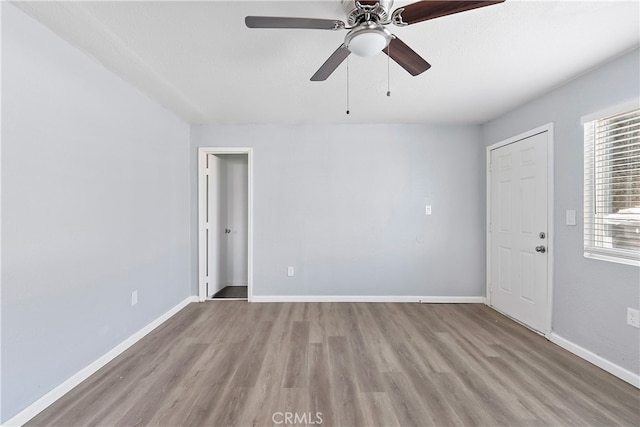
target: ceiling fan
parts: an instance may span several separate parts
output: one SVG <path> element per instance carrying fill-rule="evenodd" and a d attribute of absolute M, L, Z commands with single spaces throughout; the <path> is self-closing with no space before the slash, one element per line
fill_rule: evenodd
<path fill-rule="evenodd" d="M 266 28 L 340 30 L 349 30 L 342 45 L 333 53 L 311 78 L 311 81 L 325 81 L 351 53 L 361 56 L 373 56 L 382 51 L 412 75 L 417 76 L 432 66 L 384 26 L 391 24 L 402 27 L 428 20 L 503 2 L 504 0 L 482 1 L 462 1 L 426 0 L 413 3 L 390 12 L 394 0 L 342 0 L 342 5 L 347 15 L 348 26 L 341 20 L 287 17 L 249 16 L 245 17 L 245 25 L 250 28 Z"/>

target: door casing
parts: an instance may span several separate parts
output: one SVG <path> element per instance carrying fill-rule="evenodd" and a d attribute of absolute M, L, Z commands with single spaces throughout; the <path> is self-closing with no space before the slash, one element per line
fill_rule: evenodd
<path fill-rule="evenodd" d="M 491 174 L 490 170 L 491 152 L 496 149 L 547 131 L 547 215 L 547 255 L 548 259 L 547 272 L 547 311 L 544 330 L 540 332 L 549 339 L 552 331 L 554 254 L 554 241 L 555 237 L 553 216 L 554 210 L 553 202 L 554 198 L 554 142 L 553 123 L 549 123 L 539 127 L 491 145 L 486 148 L 486 261 L 486 300 L 488 305 L 495 309 L 492 304 L 491 297 L 491 286 L 492 282 L 491 271 L 491 235 L 490 226 L 492 206 L 491 199 Z"/>
<path fill-rule="evenodd" d="M 253 289 L 253 149 L 249 147 L 200 147 L 198 150 L 198 299 L 201 303 L 206 300 L 206 271 L 207 259 L 206 224 L 207 202 L 207 188 L 206 184 L 207 174 L 206 168 L 207 160 L 207 155 L 212 154 L 216 155 L 231 154 L 246 154 L 248 166 L 247 187 L 247 265 L 247 278 L 248 302 L 252 301 Z"/>

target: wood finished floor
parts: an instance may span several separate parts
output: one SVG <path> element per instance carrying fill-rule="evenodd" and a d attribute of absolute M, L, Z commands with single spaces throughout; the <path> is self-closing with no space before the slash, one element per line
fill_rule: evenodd
<path fill-rule="evenodd" d="M 321 412 L 322 426 L 427 426 L 472 425 L 503 426 L 592 425 L 597 426 L 640 425 L 640 391 L 549 342 L 483 305 L 440 305 L 388 303 L 251 303 L 239 301 L 214 301 L 190 305 L 33 419 L 28 425 L 84 426 L 89 425 L 116 426 L 150 425 L 177 426 L 283 425 L 284 416 L 271 417 L 277 412 L 293 412 L 317 423 L 316 412 Z"/>

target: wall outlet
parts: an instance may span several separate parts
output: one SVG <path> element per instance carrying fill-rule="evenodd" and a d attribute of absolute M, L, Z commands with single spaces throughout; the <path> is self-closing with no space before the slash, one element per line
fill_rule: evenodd
<path fill-rule="evenodd" d="M 289 277 L 293 277 L 294 275 L 294 267 L 290 266 L 287 269 L 287 276 Z"/>
<path fill-rule="evenodd" d="M 138 291 L 136 290 L 132 292 L 131 297 L 131 305 L 133 306 L 137 304 L 138 300 Z"/>
<path fill-rule="evenodd" d="M 634 327 L 639 328 L 640 328 L 640 310 L 638 310 L 628 307 L 627 310 L 627 324 Z"/>
<path fill-rule="evenodd" d="M 426 205 L 425 208 L 425 215 L 431 215 L 432 213 L 431 209 L 431 205 Z"/>

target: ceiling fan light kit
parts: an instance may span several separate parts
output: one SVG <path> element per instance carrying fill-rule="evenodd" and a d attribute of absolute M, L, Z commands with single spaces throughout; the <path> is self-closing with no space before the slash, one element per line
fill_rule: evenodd
<path fill-rule="evenodd" d="M 345 38 L 345 47 L 350 51 L 358 56 L 367 57 L 375 56 L 387 47 L 393 37 L 390 31 L 379 24 L 371 21 L 366 21 L 351 30 Z"/>
<path fill-rule="evenodd" d="M 402 27 L 429 20 L 503 2 L 506 0 L 477 1 L 448 0 L 429 0 L 416 2 L 390 12 L 394 0 L 342 0 L 342 5 L 347 17 L 348 26 L 342 20 L 284 17 L 250 16 L 245 17 L 245 25 L 250 28 L 288 28 L 292 29 L 349 30 L 342 45 L 332 54 L 312 77 L 312 81 L 325 81 L 351 53 L 365 57 L 374 56 L 382 51 L 413 76 L 417 76 L 431 67 L 429 63 L 388 30 L 385 26 L 391 24 Z"/>

